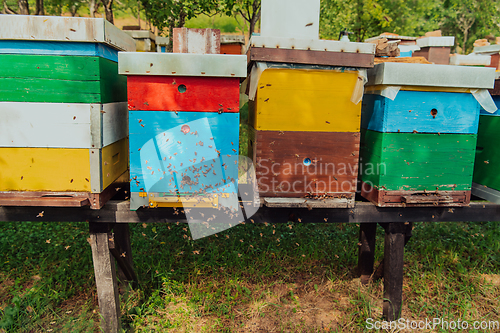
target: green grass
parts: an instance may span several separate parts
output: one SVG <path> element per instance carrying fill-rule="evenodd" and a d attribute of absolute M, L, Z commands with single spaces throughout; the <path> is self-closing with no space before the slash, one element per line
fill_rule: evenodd
<path fill-rule="evenodd" d="M 355 277 L 359 226 L 346 224 L 259 224 L 247 223 L 210 237 L 192 242 L 187 226 L 182 224 L 130 224 L 134 262 L 142 286 L 133 292 L 121 287 L 123 329 L 138 332 L 164 331 L 179 332 L 359 332 L 366 331 L 365 318 L 382 319 L 383 281 L 377 281 L 363 287 Z M 0 332 L 81 332 L 98 331 L 99 316 L 88 235 L 87 223 L 0 223 Z M 403 318 L 420 319 L 439 317 L 457 320 L 499 320 L 500 278 L 500 246 L 498 240 L 500 224 L 494 222 L 472 223 L 431 223 L 415 223 L 414 235 L 406 247 L 405 261 Z M 376 261 L 380 262 L 383 255 L 383 230 L 378 228 Z"/>

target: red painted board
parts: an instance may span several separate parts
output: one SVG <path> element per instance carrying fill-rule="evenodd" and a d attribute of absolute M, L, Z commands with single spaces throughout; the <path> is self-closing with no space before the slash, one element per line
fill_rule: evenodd
<path fill-rule="evenodd" d="M 128 94 L 128 104 L 129 110 L 157 111 L 188 111 L 211 112 L 239 112 L 239 78 L 194 77 L 156 76 L 127 76 Z"/>

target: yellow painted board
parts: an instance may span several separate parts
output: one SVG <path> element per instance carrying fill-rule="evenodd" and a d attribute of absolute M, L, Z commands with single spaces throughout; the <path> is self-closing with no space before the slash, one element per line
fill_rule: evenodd
<path fill-rule="evenodd" d="M 102 177 L 103 189 L 106 188 L 127 170 L 128 166 L 128 138 L 124 138 L 112 144 L 102 148 Z"/>
<path fill-rule="evenodd" d="M 351 102 L 351 97 L 358 79 L 358 71 L 345 71 L 289 69 L 280 69 L 272 68 L 264 71 L 259 79 L 255 103 L 250 103 L 250 122 L 256 130 L 291 131 L 336 132 L 360 132 L 360 125 L 361 103 L 355 104 Z"/>
<path fill-rule="evenodd" d="M 90 168 L 89 149 L 36 148 L 0 148 L 0 191 L 67 191 L 69 192 L 90 191 Z"/>

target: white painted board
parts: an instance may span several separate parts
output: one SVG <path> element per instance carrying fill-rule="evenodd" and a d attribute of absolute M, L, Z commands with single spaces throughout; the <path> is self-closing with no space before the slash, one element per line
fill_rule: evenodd
<path fill-rule="evenodd" d="M 135 41 L 129 36 L 121 30 L 102 18 L 62 17 L 53 16 L 9 15 L 0 15 L 0 39 L 9 40 L 58 41 L 104 43 L 118 50 L 129 51 L 135 51 Z"/>
<path fill-rule="evenodd" d="M 119 52 L 118 56 L 119 74 L 126 75 L 156 75 L 179 76 L 223 77 L 247 77 L 247 57 L 243 55 L 205 54 L 171 53 L 150 53 L 128 52 Z"/>
<path fill-rule="evenodd" d="M 128 114 L 126 102 L 105 104 L 47 103 L 0 102 L 0 147 L 67 148 L 101 148 L 128 136 Z"/>
<path fill-rule="evenodd" d="M 352 53 L 375 54 L 376 44 L 370 43 L 346 42 L 342 42 L 333 40 L 329 40 L 288 38 L 274 37 L 252 36 L 252 37 L 249 43 L 250 47 L 267 48 L 277 48 L 288 49 L 305 50 Z"/>
<path fill-rule="evenodd" d="M 319 39 L 320 0 L 262 0 L 261 5 L 261 36 L 266 37 L 300 38 L 305 39 Z"/>
<path fill-rule="evenodd" d="M 478 47 L 474 47 L 474 53 L 479 54 L 496 54 L 500 52 L 500 45 L 498 44 L 493 44 L 495 45 L 482 46 Z"/>
<path fill-rule="evenodd" d="M 455 38 L 456 37 L 450 36 L 444 36 L 442 37 L 428 37 L 417 39 L 417 45 L 422 48 L 425 47 L 450 47 L 454 46 Z"/>
<path fill-rule="evenodd" d="M 407 63 L 388 63 L 376 64 L 373 69 L 368 69 L 368 81 L 367 86 L 374 85 L 382 85 L 405 86 L 403 85 L 418 86 L 446 87 L 465 88 L 493 89 L 495 77 L 495 68 L 442 65 L 427 64 Z"/>

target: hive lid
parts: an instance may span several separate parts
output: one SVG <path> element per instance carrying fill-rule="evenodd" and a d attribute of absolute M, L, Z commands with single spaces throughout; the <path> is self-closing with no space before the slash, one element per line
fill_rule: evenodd
<path fill-rule="evenodd" d="M 493 88 L 495 77 L 495 68 L 441 65 L 409 63 L 387 63 L 376 64 L 373 69 L 368 70 L 368 85 L 422 86 L 443 87 L 469 88 L 488 89 Z"/>
<path fill-rule="evenodd" d="M 245 44 L 245 36 L 241 35 L 222 35 L 221 34 L 220 39 L 221 44 L 234 43 L 235 43 Z"/>
<path fill-rule="evenodd" d="M 499 53 L 500 51 L 500 45 L 498 44 L 493 44 L 495 45 L 482 46 L 478 47 L 474 47 L 474 53 L 479 54 L 492 54 Z"/>
<path fill-rule="evenodd" d="M 81 42 L 103 43 L 118 50 L 131 51 L 136 51 L 135 40 L 109 22 L 102 18 L 59 17 L 51 16 L 10 15 L 9 15 L 0 15 L 0 40 L 52 41 Z"/>
<path fill-rule="evenodd" d="M 243 55 L 203 54 L 175 53 L 151 53 L 119 52 L 119 73 L 125 75 L 154 75 L 177 76 L 194 76 L 217 77 L 247 77 L 247 57 Z"/>
<path fill-rule="evenodd" d="M 428 37 L 417 39 L 417 45 L 422 48 L 425 47 L 450 47 L 454 46 L 455 38 L 456 37 L 450 36 L 444 36 L 442 37 Z"/>

